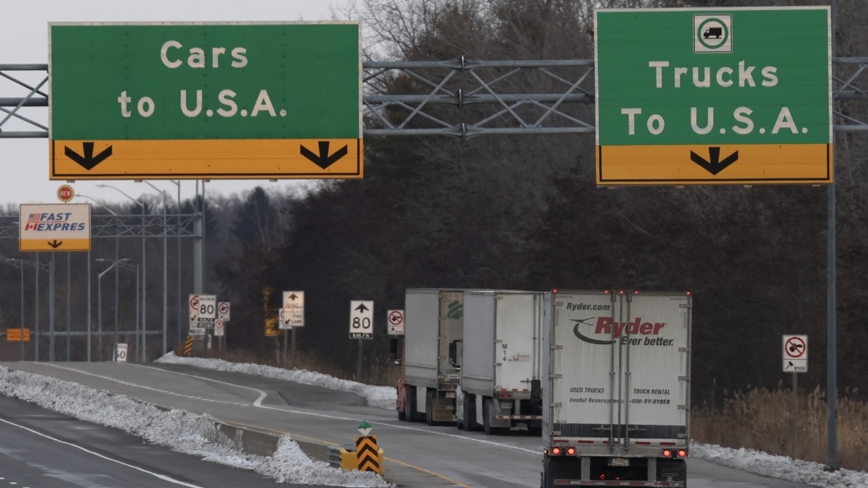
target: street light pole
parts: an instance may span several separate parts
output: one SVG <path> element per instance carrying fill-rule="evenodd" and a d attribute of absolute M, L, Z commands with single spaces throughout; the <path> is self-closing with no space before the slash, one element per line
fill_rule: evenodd
<path fill-rule="evenodd" d="M 168 278 L 167 271 L 167 231 L 168 227 L 167 216 L 168 215 L 167 208 L 167 195 L 165 190 L 161 190 L 146 180 L 142 181 L 157 191 L 162 193 L 164 210 L 163 215 L 163 328 L 162 355 L 167 354 L 167 282 Z"/>
<path fill-rule="evenodd" d="M 101 357 L 102 345 L 102 336 L 101 291 L 101 278 L 113 268 L 117 267 L 119 268 L 118 263 L 130 260 L 127 258 L 117 260 L 117 254 L 115 259 L 110 266 L 98 275 L 98 325 L 100 357 Z M 116 361 L 116 354 L 119 337 L 118 324 L 118 286 L 119 282 L 118 277 L 118 268 L 115 271 L 115 295 L 116 299 L 115 306 L 115 341 L 113 357 Z M 96 259 L 97 262 L 111 261 L 105 259 Z"/>
<path fill-rule="evenodd" d="M 146 249 L 146 232 L 145 228 L 146 224 L 145 207 L 143 203 L 129 195 L 115 186 L 102 184 L 96 187 L 112 188 L 117 191 L 141 207 L 142 211 L 142 299 L 141 309 L 142 323 L 142 328 L 143 332 L 142 337 L 141 361 L 144 362 L 146 354 L 146 335 L 147 331 L 146 312 Z"/>

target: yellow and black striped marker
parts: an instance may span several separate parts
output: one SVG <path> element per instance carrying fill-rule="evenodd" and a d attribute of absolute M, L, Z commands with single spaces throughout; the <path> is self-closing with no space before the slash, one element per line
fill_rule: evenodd
<path fill-rule="evenodd" d="M 362 436 L 356 438 L 356 452 L 358 467 L 358 471 L 372 471 L 378 474 L 382 474 L 382 464 L 383 456 L 382 451 L 378 448 L 376 436 Z"/>
<path fill-rule="evenodd" d="M 192 357 L 192 352 L 194 339 L 192 336 L 188 336 L 185 343 L 184 350 L 184 356 L 188 357 Z"/>

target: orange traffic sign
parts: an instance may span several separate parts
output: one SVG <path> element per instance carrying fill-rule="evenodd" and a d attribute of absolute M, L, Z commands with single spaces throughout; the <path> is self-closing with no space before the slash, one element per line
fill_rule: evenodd
<path fill-rule="evenodd" d="M 7 341 L 11 342 L 30 341 L 30 329 L 28 328 L 20 329 L 22 328 L 11 328 L 6 330 Z"/>

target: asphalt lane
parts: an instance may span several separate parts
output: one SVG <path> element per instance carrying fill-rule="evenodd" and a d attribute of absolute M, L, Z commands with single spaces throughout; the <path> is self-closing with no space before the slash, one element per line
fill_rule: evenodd
<path fill-rule="evenodd" d="M 178 453 L 162 447 L 146 444 L 139 438 L 118 430 L 82 421 L 40 408 L 32 404 L 0 395 L 0 485 L 25 488 L 120 488 L 275 487 L 274 480 L 251 471 L 233 468 L 204 461 L 194 456 Z"/>
<path fill-rule="evenodd" d="M 157 363 L 145 366 L 119 363 L 5 363 L 8 367 L 47 375 L 135 397 L 154 404 L 208 414 L 228 422 L 249 425 L 289 434 L 298 439 L 334 445 L 343 445 L 353 442 L 358 424 L 364 419 L 372 425 L 386 456 L 386 475 L 401 486 L 412 487 L 452 486 L 506 488 L 539 486 L 541 463 L 541 443 L 538 436 L 486 436 L 480 432 L 467 433 L 450 426 L 433 426 L 398 421 L 395 411 L 367 407 L 363 398 L 353 394 L 252 375 Z M 758 476 L 691 458 L 688 462 L 688 479 L 690 488 L 797 488 L 803 485 Z"/>

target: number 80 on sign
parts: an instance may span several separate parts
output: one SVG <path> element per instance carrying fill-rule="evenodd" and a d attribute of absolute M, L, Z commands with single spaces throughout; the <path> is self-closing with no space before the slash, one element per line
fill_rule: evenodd
<path fill-rule="evenodd" d="M 374 301 L 353 300 L 350 304 L 350 322 L 349 337 L 352 339 L 373 339 L 373 315 Z"/>

